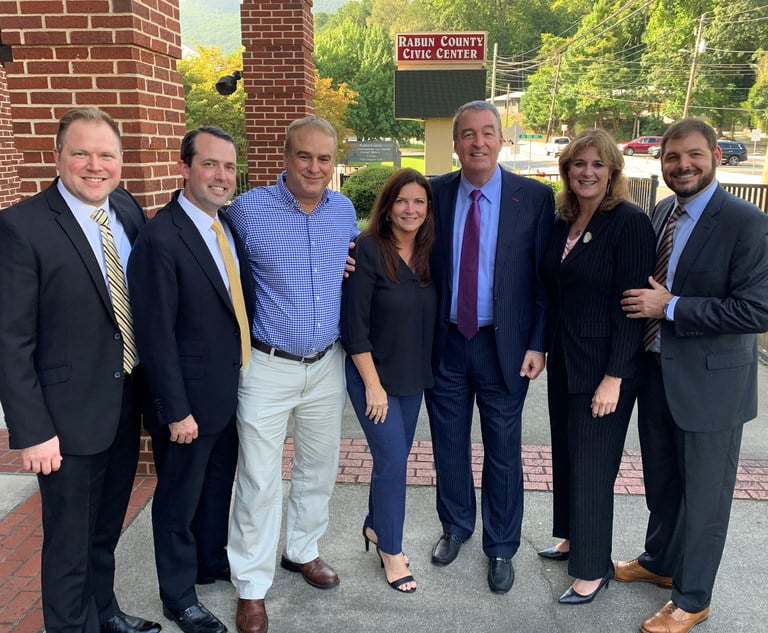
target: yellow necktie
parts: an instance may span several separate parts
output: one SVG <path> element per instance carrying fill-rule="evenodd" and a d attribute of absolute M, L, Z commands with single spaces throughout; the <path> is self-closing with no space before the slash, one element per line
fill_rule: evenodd
<path fill-rule="evenodd" d="M 123 268 L 109 224 L 107 212 L 102 208 L 94 211 L 91 216 L 99 225 L 106 267 L 107 279 L 114 312 L 123 340 L 123 370 L 127 374 L 133 370 L 137 356 L 130 304 Z"/>
<path fill-rule="evenodd" d="M 218 244 L 222 254 L 229 283 L 230 294 L 240 332 L 241 344 L 241 362 L 243 368 L 247 367 L 249 361 L 251 348 L 250 331 L 239 272 L 221 224 L 218 219 L 212 223 L 212 228 L 216 234 Z"/>

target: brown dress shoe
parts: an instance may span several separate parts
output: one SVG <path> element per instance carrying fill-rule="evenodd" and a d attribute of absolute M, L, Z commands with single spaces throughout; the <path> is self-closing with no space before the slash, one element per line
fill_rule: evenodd
<path fill-rule="evenodd" d="M 666 589 L 672 589 L 672 578 L 655 574 L 641 566 L 637 559 L 629 561 L 613 561 L 615 573 L 614 579 L 621 582 L 647 582 Z"/>
<path fill-rule="evenodd" d="M 340 580 L 334 569 L 327 563 L 319 557 L 311 561 L 302 564 L 294 562 L 282 555 L 281 560 L 281 567 L 289 571 L 301 573 L 304 578 L 309 584 L 318 588 L 325 589 L 333 587 L 339 584 Z"/>
<path fill-rule="evenodd" d="M 268 629 L 268 619 L 265 607 L 264 599 L 239 599 L 236 614 L 236 626 L 238 633 L 266 633 Z"/>
<path fill-rule="evenodd" d="M 701 611 L 696 613 L 690 613 L 678 608 L 672 601 L 668 601 L 664 607 L 653 616 L 645 620 L 640 627 L 643 633 L 687 633 L 696 625 L 705 620 L 709 616 L 710 608 L 708 607 Z"/>

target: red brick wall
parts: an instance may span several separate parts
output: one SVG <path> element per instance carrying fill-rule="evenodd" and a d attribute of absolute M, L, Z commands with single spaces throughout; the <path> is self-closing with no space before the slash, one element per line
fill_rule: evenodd
<path fill-rule="evenodd" d="M 246 132 L 249 144 L 248 166 L 251 186 L 273 183 L 283 167 L 283 149 L 285 130 L 290 122 L 313 113 L 314 86 L 312 0 L 242 0 L 241 11 L 242 43 L 245 48 L 243 63 L 243 86 L 246 92 Z"/>
<path fill-rule="evenodd" d="M 0 21 L 4 43 L 12 46 L 14 59 L 6 67 L 16 146 L 23 154 L 23 164 L 19 169 L 22 194 L 35 194 L 46 186 L 55 175 L 52 152 L 57 120 L 69 108 L 81 105 L 97 106 L 111 114 L 121 125 L 124 149 L 123 183 L 152 213 L 168 201 L 170 191 L 180 184 L 175 167 L 180 139 L 185 131 L 183 82 L 175 67 L 181 53 L 178 0 L 0 0 Z"/>
<path fill-rule="evenodd" d="M 7 88 L 5 68 L 0 64 L 0 210 L 18 201 L 20 197 L 20 182 L 18 174 L 18 168 L 22 159 L 21 153 L 17 150 L 14 142 L 10 103 Z"/>

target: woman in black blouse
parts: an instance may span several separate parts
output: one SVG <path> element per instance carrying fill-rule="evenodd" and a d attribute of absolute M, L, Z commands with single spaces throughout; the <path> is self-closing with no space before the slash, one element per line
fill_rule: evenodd
<path fill-rule="evenodd" d="M 654 268 L 655 238 L 649 219 L 641 209 L 628 201 L 628 185 L 623 171 L 623 158 L 614 141 L 604 130 L 583 131 L 562 153 L 558 164 L 564 188 L 556 200 L 559 218 L 541 266 L 548 293 L 551 331 L 548 353 L 547 378 L 553 466 L 553 535 L 564 540 L 538 553 L 541 557 L 569 561 L 568 573 L 576 579 L 560 599 L 561 604 L 589 603 L 614 575 L 611 553 L 614 483 L 617 476 L 627 429 L 640 381 L 643 321 L 627 319 L 621 309 L 622 292 L 639 284 L 643 286 Z"/>
<path fill-rule="evenodd" d="M 363 525 L 364 544 L 375 543 L 389 585 L 400 592 L 414 592 L 417 584 L 407 568 L 408 562 L 402 551 L 406 488 L 406 463 L 412 444 L 424 389 L 433 386 L 430 360 L 436 310 L 436 291 L 431 281 L 429 255 L 434 239 L 432 195 L 428 181 L 414 169 L 403 169 L 392 175 L 385 184 L 375 204 L 367 227 L 359 237 L 352 255 L 356 261 L 356 269 L 343 284 L 341 320 L 341 339 L 347 354 L 346 365 L 347 391 L 368 442 L 373 461 L 368 513 Z"/>

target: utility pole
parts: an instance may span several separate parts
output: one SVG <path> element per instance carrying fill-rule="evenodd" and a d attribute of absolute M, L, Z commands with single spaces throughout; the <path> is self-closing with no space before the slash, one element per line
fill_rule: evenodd
<path fill-rule="evenodd" d="M 695 47 L 694 48 L 691 67 L 687 89 L 683 112 L 683 118 L 688 117 L 689 107 L 692 95 L 696 69 L 700 48 L 705 16 L 702 14 L 700 17 L 699 25 L 697 30 Z"/>
<path fill-rule="evenodd" d="M 498 43 L 494 43 L 493 53 L 492 68 L 491 91 L 491 103 L 495 105 L 494 101 L 496 94 L 496 77 L 497 63 Z"/>
<path fill-rule="evenodd" d="M 555 105 L 558 88 L 561 64 L 562 55 L 558 55 L 557 60 L 556 73 L 551 102 L 545 142 L 549 142 L 552 129 Z"/>

